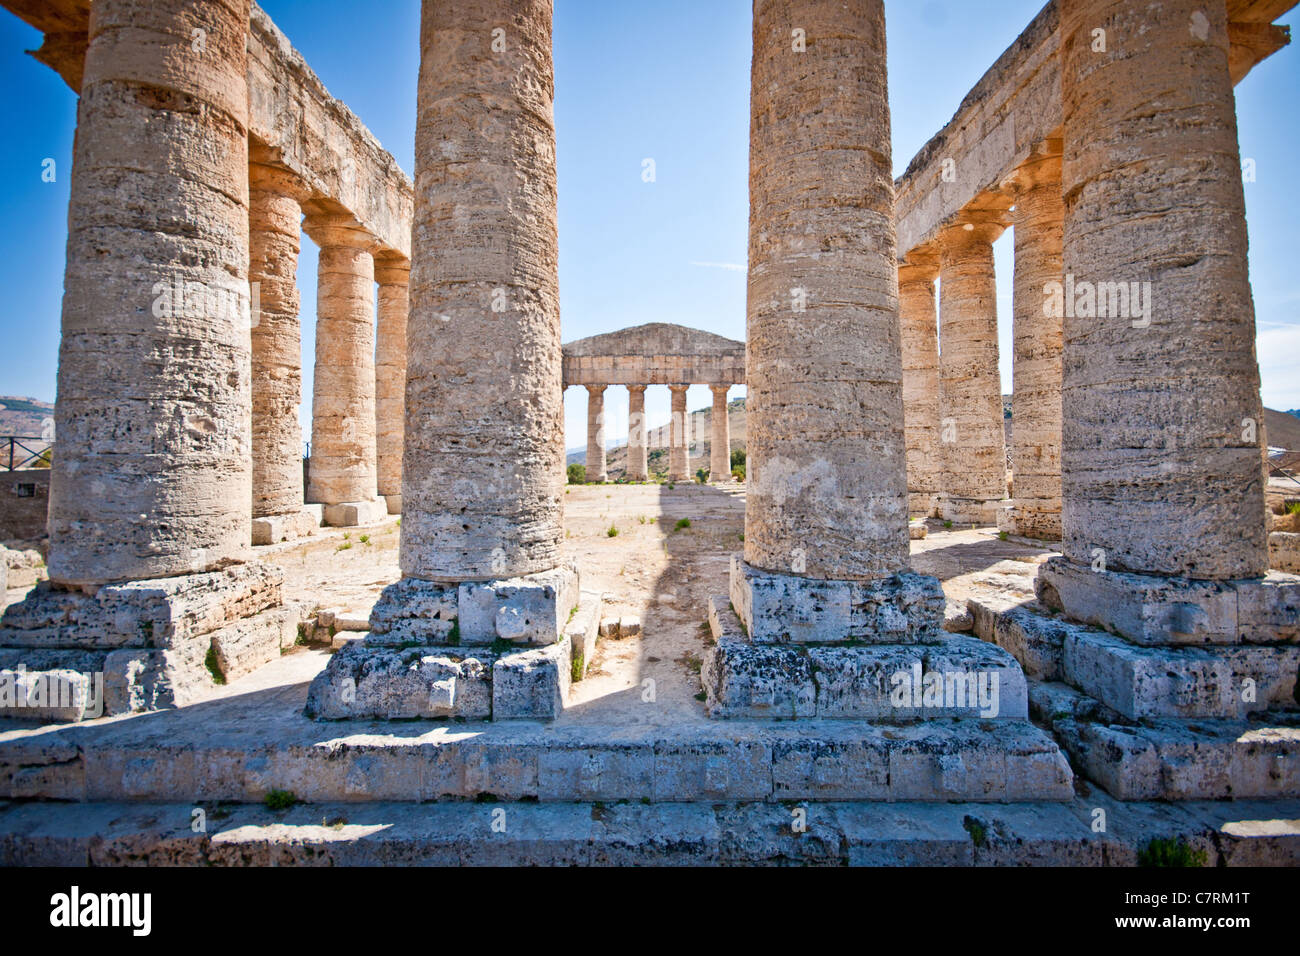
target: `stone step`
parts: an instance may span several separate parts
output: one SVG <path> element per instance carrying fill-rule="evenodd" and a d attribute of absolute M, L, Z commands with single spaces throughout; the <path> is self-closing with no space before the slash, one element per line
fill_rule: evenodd
<path fill-rule="evenodd" d="M 1300 801 L 1245 801 L 1182 804 L 1118 803 L 1102 796 L 1063 803 L 973 804 L 950 803 L 658 804 L 383 803 L 299 804 L 285 810 L 197 803 L 0 804 L 0 866 L 241 865 L 735 865 L 780 864 L 876 866 L 1135 865 L 1154 841 L 1181 841 L 1206 866 L 1300 866 Z"/>
<path fill-rule="evenodd" d="M 213 704 L 202 714 L 172 711 L 121 722 L 9 732 L 0 737 L 0 798 L 180 802 L 214 800 L 257 803 L 273 789 L 290 790 L 307 801 L 423 801 L 496 798 L 547 802 L 608 801 L 958 800 L 981 802 L 1064 801 L 1073 796 L 1073 776 L 1060 749 L 1047 734 L 1024 721 L 944 719 L 894 727 L 842 721 L 709 721 L 671 726 L 613 725 L 597 722 L 550 725 L 535 722 L 391 723 L 369 721 L 312 722 L 295 710 L 243 708 L 243 718 L 221 720 L 224 707 Z M 299 696 L 275 692 L 299 708 Z"/>
<path fill-rule="evenodd" d="M 601 592 L 591 591 L 581 591 L 577 607 L 565 628 L 565 634 L 572 644 L 572 681 L 581 681 L 586 675 L 594 656 L 600 635 L 601 616 L 603 605 L 603 597 Z"/>

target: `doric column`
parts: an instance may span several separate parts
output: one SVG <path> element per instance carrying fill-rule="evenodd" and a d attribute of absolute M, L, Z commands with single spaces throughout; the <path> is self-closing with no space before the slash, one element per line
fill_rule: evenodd
<path fill-rule="evenodd" d="M 605 385 L 587 385 L 588 396 L 587 421 L 588 428 L 586 460 L 586 480 L 591 483 L 604 483 L 607 479 L 604 402 Z"/>
<path fill-rule="evenodd" d="M 1158 6 L 1102 0 L 1065 0 L 1062 5 L 1062 77 L 1065 219 L 1064 234 L 1063 551 L 1070 564 L 1094 567 L 1100 550 L 1107 569 L 1215 580 L 1257 577 L 1268 569 L 1259 425 L 1262 420 L 1253 305 L 1247 267 L 1247 232 L 1224 0 L 1167 0 Z M 1106 52 L 1094 52 L 1097 30 L 1105 31 Z"/>
<path fill-rule="evenodd" d="M 672 481 L 689 481 L 689 453 L 687 432 L 689 424 L 687 412 L 687 385 L 670 385 L 671 399 L 671 416 L 668 478 Z"/>
<path fill-rule="evenodd" d="M 935 514 L 942 485 L 943 465 L 940 442 L 940 398 L 938 332 L 935 282 L 938 272 L 937 264 L 929 261 L 922 264 L 904 263 L 898 269 L 902 360 L 902 383 L 908 482 L 909 514 L 916 516 L 930 516 Z"/>
<path fill-rule="evenodd" d="M 302 396 L 300 298 L 296 280 L 302 223 L 301 203 L 308 195 L 303 184 L 293 173 L 281 167 L 254 162 L 249 167 L 250 201 L 250 281 L 257 291 L 251 331 L 252 455 L 252 517 L 256 520 L 302 514 L 304 505 L 302 431 L 299 415 Z M 260 540 L 255 527 L 254 543 L 270 543 L 280 536 L 268 533 Z"/>
<path fill-rule="evenodd" d="M 93 7 L 73 159 L 56 418 L 58 445 L 51 472 L 49 573 L 53 582 L 76 585 L 161 577 L 216 568 L 246 555 L 250 539 L 251 415 L 248 266 L 249 252 L 246 54 L 249 0 L 97 0 Z M 203 31 L 202 51 L 194 49 L 194 32 Z"/>
<path fill-rule="evenodd" d="M 1013 500 L 1000 517 L 999 526 L 1015 534 L 1047 539 L 1060 539 L 1061 478 L 1060 457 L 1061 429 L 1062 331 L 1060 310 L 1046 306 L 1045 290 L 1061 282 L 1064 205 L 1062 199 L 1060 140 L 1047 142 L 1039 153 L 1017 170 L 1012 184 L 1016 204 L 1013 213 L 1015 254 L 1014 281 L 1014 379 L 1010 453 L 1013 477 Z"/>
<path fill-rule="evenodd" d="M 999 360 L 995 276 L 992 243 L 1004 230 L 1003 224 L 968 223 L 945 230 L 940 239 L 940 442 L 944 463 L 942 516 L 953 521 L 994 525 L 1000 503 L 1006 496 L 1006 452 Z"/>
<path fill-rule="evenodd" d="M 312 443 L 309 470 L 308 500 L 326 505 L 326 522 L 338 525 L 368 523 L 387 513 L 376 509 L 377 488 L 375 425 L 375 338 L 374 239 L 345 216 L 309 217 L 304 229 L 320 247 L 319 256 L 315 361 L 313 385 Z"/>
<path fill-rule="evenodd" d="M 646 386 L 631 386 L 627 386 L 629 397 L 629 424 L 627 476 L 631 481 L 646 481 L 648 476 L 647 436 L 645 418 L 645 398 Z"/>
<path fill-rule="evenodd" d="M 712 483 L 726 482 L 731 480 L 729 414 L 727 404 L 728 386 L 712 385 L 711 388 L 713 396 L 713 403 L 711 417 L 711 450 L 710 473 Z"/>
<path fill-rule="evenodd" d="M 377 493 L 385 499 L 389 513 L 401 513 L 401 490 L 406 372 L 406 330 L 408 318 L 410 262 L 404 259 L 384 258 L 375 260 L 375 279 L 378 284 L 378 318 L 375 366 L 376 450 Z"/>

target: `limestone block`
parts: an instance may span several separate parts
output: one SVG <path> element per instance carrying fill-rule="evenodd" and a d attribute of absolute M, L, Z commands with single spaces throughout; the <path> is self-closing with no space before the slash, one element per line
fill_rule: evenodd
<path fill-rule="evenodd" d="M 1249 644 L 1283 642 L 1300 643 L 1300 575 L 1271 570 L 1264 578 L 1232 582 L 1237 596 L 1237 624 L 1240 640 Z"/>
<path fill-rule="evenodd" d="M 572 646 L 566 637 L 556 643 L 536 649 L 506 654 L 496 660 L 492 674 L 492 719 L 496 721 L 517 719 L 532 720 L 553 720 L 561 714 L 571 681 L 571 660 Z"/>
<path fill-rule="evenodd" d="M 8 575 L 7 550 L 0 544 L 0 595 L 5 594 L 8 586 Z"/>
<path fill-rule="evenodd" d="M 382 497 L 371 500 L 358 501 L 324 505 L 324 523 L 332 527 L 357 527 L 377 524 L 386 518 L 389 512 L 387 504 Z"/>
<path fill-rule="evenodd" d="M 616 639 L 620 636 L 619 623 L 619 618 L 610 617 L 601 619 L 599 626 L 599 633 L 601 637 L 606 637 Z"/>
<path fill-rule="evenodd" d="M 635 637 L 641 634 L 642 626 L 640 617 L 632 615 L 624 615 L 619 618 L 618 627 L 620 637 L 624 638 Z"/>
<path fill-rule="evenodd" d="M 1022 666 L 1027 678 L 1038 681 L 1062 681 L 1062 659 L 1065 636 L 1076 631 L 1085 633 L 1089 630 L 1081 625 L 1050 617 L 1037 605 L 1003 604 L 981 597 L 968 600 L 976 622 L 975 632 L 981 639 L 989 641 L 1010 652 Z"/>
<path fill-rule="evenodd" d="M 230 682 L 251 673 L 263 665 L 279 657 L 282 649 L 294 643 L 300 618 L 299 609 L 295 606 L 271 609 L 213 632 L 211 636 L 211 645 L 219 668 L 226 681 Z"/>
<path fill-rule="evenodd" d="M 441 584 L 410 578 L 405 578 L 386 588 L 372 609 L 369 621 L 370 631 L 367 641 L 372 645 L 395 646 L 414 644 L 435 646 L 453 644 L 451 637 L 458 626 L 458 585 Z"/>
<path fill-rule="evenodd" d="M 706 695 L 706 709 L 710 717 L 810 718 L 817 715 L 816 693 L 811 660 L 801 647 L 756 644 L 724 637 L 719 639 L 704 652 L 701 679 Z"/>
<path fill-rule="evenodd" d="M 102 716 L 104 712 L 103 670 L 87 671 L 59 668 L 27 670 L 25 666 L 21 669 L 0 668 L 0 716 L 47 722 L 71 722 Z"/>
<path fill-rule="evenodd" d="M 358 718 L 398 719 L 459 717 L 469 719 L 488 719 L 492 713 L 494 655 L 486 652 L 469 653 L 455 648 L 421 647 L 393 649 L 353 643 L 336 653 L 325 670 L 311 683 L 305 712 L 309 718 L 327 720 Z"/>
<path fill-rule="evenodd" d="M 565 636 L 571 641 L 574 667 L 574 678 L 580 680 L 584 678 L 594 657 L 599 636 L 600 615 L 603 602 L 600 592 L 582 591 L 577 610 L 565 628 Z"/>
<path fill-rule="evenodd" d="M 1292 573 L 1300 573 L 1300 533 L 1281 531 L 1274 531 L 1269 534 L 1268 542 L 1269 552 L 1269 565 L 1271 569 Z M 1294 519 L 1300 516 L 1289 515 L 1285 517 Z"/>
<path fill-rule="evenodd" d="M 909 540 L 924 540 L 929 532 L 927 526 L 919 522 L 913 522 L 908 525 L 909 536 Z"/>
<path fill-rule="evenodd" d="M 604 748 L 559 745 L 545 748 L 538 756 L 537 779 L 538 798 L 544 801 L 562 801 L 583 800 L 612 801 L 653 792 L 655 781 L 655 757 L 653 743 L 647 741 Z"/>
<path fill-rule="evenodd" d="M 122 649 L 108 652 L 104 662 L 106 708 L 109 714 L 134 713 L 184 706 L 194 703 L 213 689 L 214 681 L 204 662 L 210 645 L 208 640 L 193 640 L 187 644 L 162 650 Z"/>
<path fill-rule="evenodd" d="M 286 514 L 261 517 L 252 519 L 252 545 L 263 546 L 293 540 L 310 535 L 318 528 L 320 523 L 311 512 L 305 510 Z"/>
<path fill-rule="evenodd" d="M 681 802 L 701 800 L 763 801 L 771 795 L 772 746 L 767 740 L 719 741 L 715 738 L 710 740 L 672 739 L 654 741 L 654 773 L 651 799 L 657 802 Z"/>
<path fill-rule="evenodd" d="M 486 582 L 470 582 L 459 585 L 458 600 L 461 640 L 467 644 L 489 644 L 496 640 L 506 640 L 513 643 L 538 645 L 553 644 L 559 640 L 573 608 L 579 604 L 579 578 L 574 568 L 562 567 L 522 577 Z"/>

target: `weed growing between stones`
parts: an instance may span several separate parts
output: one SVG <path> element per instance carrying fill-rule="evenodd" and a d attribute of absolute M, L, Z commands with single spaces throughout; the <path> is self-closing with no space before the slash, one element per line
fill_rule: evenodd
<path fill-rule="evenodd" d="M 264 797 L 264 805 L 271 811 L 284 811 L 296 805 L 299 801 L 293 792 L 279 789 L 272 789 Z"/>
<path fill-rule="evenodd" d="M 1204 849 L 1193 850 L 1183 838 L 1157 838 L 1152 840 L 1138 853 L 1138 866 L 1143 867 L 1191 868 L 1207 866 L 1208 854 Z"/>

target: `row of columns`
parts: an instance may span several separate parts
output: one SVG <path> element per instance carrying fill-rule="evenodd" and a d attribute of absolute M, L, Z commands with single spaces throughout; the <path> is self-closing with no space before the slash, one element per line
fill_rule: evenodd
<path fill-rule="evenodd" d="M 586 477 L 590 483 L 602 483 L 608 481 L 605 402 L 606 385 L 588 385 Z M 717 483 L 729 481 L 731 476 L 729 411 L 726 403 L 730 385 L 710 385 L 713 396 L 711 419 L 710 482 Z M 649 477 L 645 399 L 646 385 L 628 385 L 629 398 L 627 479 L 644 482 Z M 671 393 L 671 413 L 668 478 L 672 481 L 690 481 L 687 397 L 688 385 L 674 384 L 668 386 Z"/>

